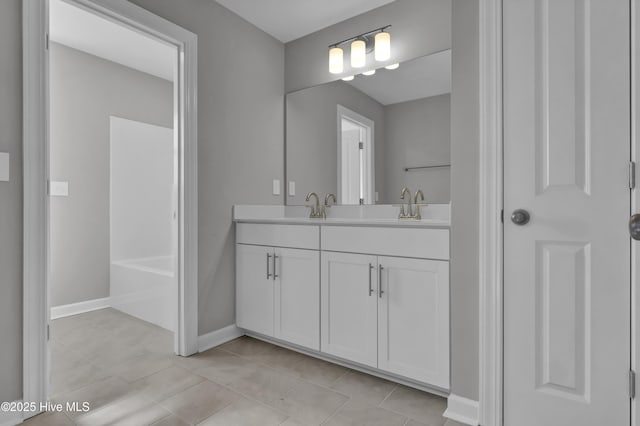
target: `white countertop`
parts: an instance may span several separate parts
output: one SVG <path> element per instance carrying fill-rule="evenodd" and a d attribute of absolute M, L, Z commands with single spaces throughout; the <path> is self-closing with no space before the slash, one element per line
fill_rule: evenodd
<path fill-rule="evenodd" d="M 450 206 L 446 204 L 434 204 L 432 205 L 420 205 L 422 220 L 408 219 L 398 219 L 400 206 L 392 205 L 348 206 L 333 206 L 327 210 L 327 219 L 309 218 L 309 209 L 304 206 L 256 206 L 242 205 L 234 206 L 233 217 L 234 222 L 243 223 L 288 224 L 299 225 L 336 226 L 364 226 L 387 227 L 438 228 L 450 228 Z"/>

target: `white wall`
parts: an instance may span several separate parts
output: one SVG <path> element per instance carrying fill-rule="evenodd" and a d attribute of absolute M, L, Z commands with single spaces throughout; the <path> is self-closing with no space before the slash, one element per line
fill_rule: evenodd
<path fill-rule="evenodd" d="M 174 182 L 174 141 L 172 129 L 111 116 L 110 121 L 110 262 L 116 261 L 174 255 L 174 235 L 175 221 L 173 216 L 177 194 Z"/>

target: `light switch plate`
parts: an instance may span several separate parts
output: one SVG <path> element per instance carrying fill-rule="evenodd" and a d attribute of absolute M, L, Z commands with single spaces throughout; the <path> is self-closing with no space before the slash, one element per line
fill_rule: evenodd
<path fill-rule="evenodd" d="M 281 195 L 281 191 L 280 180 L 278 179 L 274 179 L 273 182 L 273 195 L 277 196 Z"/>
<path fill-rule="evenodd" d="M 294 181 L 290 181 L 288 187 L 289 185 L 289 189 L 288 192 L 289 196 L 295 196 L 295 183 Z"/>
<path fill-rule="evenodd" d="M 68 186 L 68 182 L 64 181 L 50 181 L 49 191 L 51 196 L 63 197 L 67 197 L 69 194 Z"/>
<path fill-rule="evenodd" d="M 10 178 L 10 170 L 9 166 L 10 162 L 10 157 L 9 153 L 0 153 L 0 181 L 8 182 Z"/>

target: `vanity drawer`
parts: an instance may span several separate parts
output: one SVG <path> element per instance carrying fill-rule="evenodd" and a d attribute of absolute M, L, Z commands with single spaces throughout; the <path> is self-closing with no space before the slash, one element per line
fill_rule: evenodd
<path fill-rule="evenodd" d="M 236 230 L 236 242 L 243 244 L 261 245 L 277 247 L 284 247 L 306 249 L 319 250 L 319 226 L 295 225 L 264 224 L 238 223 Z"/>
<path fill-rule="evenodd" d="M 393 256 L 445 260 L 449 260 L 449 229 L 399 228 L 354 227 L 323 226 L 321 230 L 321 250 Z"/>

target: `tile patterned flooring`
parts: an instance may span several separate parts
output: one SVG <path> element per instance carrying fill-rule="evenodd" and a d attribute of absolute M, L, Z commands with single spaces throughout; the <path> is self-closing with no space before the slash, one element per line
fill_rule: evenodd
<path fill-rule="evenodd" d="M 442 414 L 446 407 L 445 399 L 313 358 L 248 337 L 239 338 L 214 349 L 186 358 L 172 355 L 173 335 L 165 330 L 112 309 L 102 310 L 56 320 L 52 322 L 52 402 L 88 401 L 92 409 L 87 412 L 44 413 L 27 421 L 25 425 L 133 425 L 177 426 L 186 425 L 258 426 L 281 425 L 286 426 L 309 425 L 454 426 L 459 424 L 443 419 Z"/>

